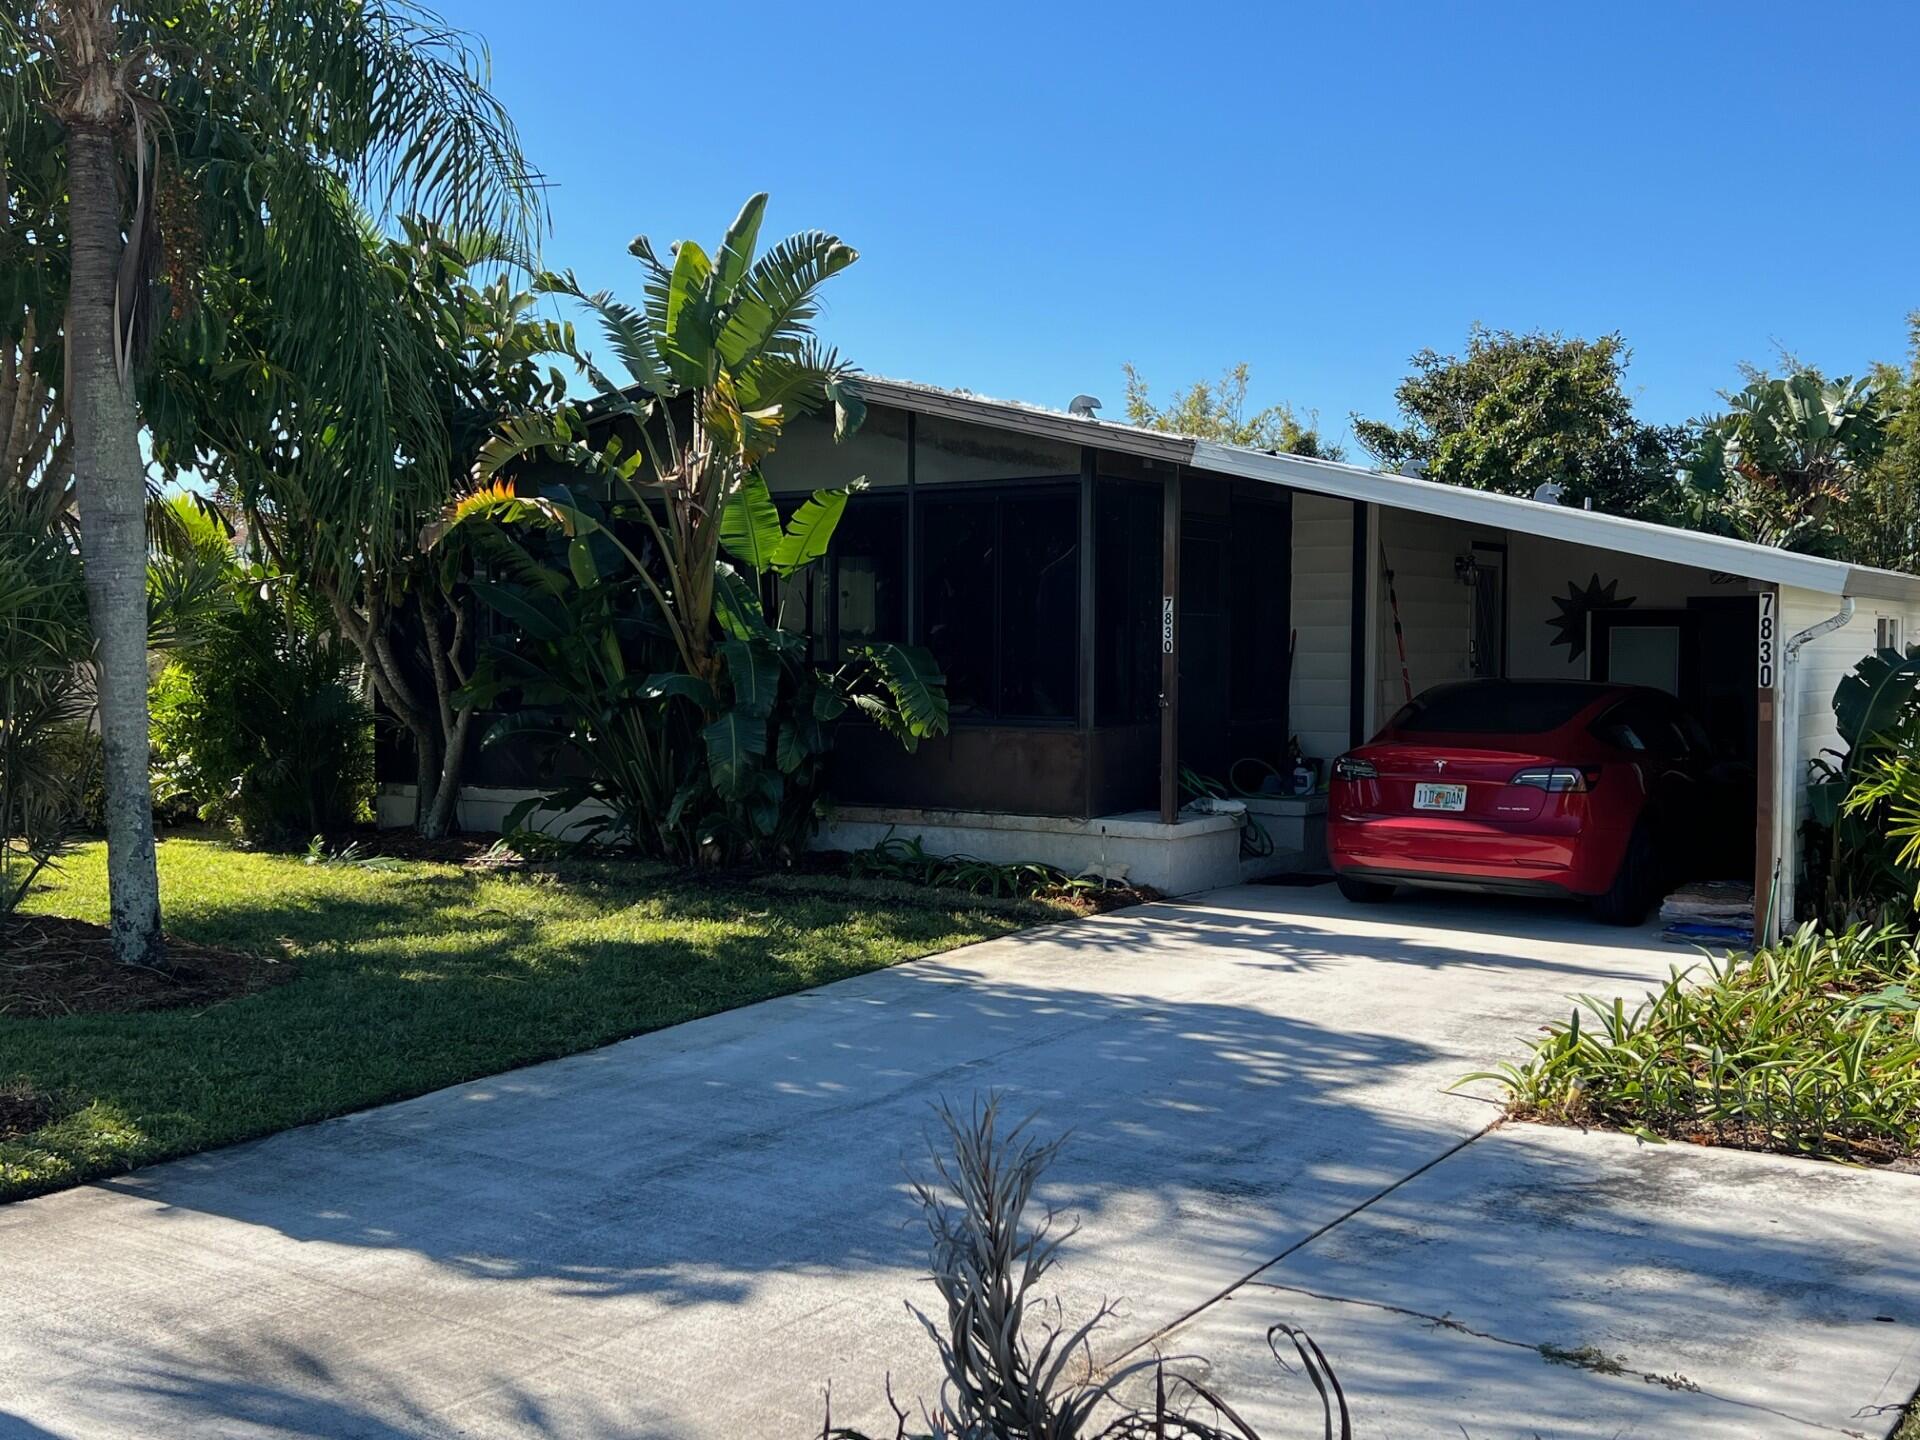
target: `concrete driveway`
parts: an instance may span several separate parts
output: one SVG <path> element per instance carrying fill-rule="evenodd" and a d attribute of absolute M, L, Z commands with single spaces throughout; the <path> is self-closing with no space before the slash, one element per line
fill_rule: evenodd
<path fill-rule="evenodd" d="M 1265 1353 L 1266 1326 L 1290 1319 L 1314 1331 L 1348 1385 L 1361 1436 L 1884 1435 L 1920 1378 L 1920 1179 L 1528 1127 L 1497 1129 L 1488 1099 L 1446 1090 L 1462 1072 L 1506 1056 L 1572 992 L 1639 994 L 1685 954 L 1548 907 L 1440 899 L 1353 910 L 1324 888 L 1240 888 L 997 941 L 101 1185 L 0 1208 L 0 1436 L 802 1436 L 819 1431 L 829 1381 L 837 1423 L 879 1423 L 884 1376 L 904 1395 L 932 1392 L 934 1356 L 902 1302 L 928 1303 L 923 1232 L 905 1190 L 935 1103 L 1000 1088 L 1050 1130 L 1075 1131 L 1046 1196 L 1082 1221 L 1058 1275 L 1068 1313 L 1125 1296 L 1099 1353 L 1197 1353 L 1269 1440 L 1320 1433 L 1317 1405 Z"/>

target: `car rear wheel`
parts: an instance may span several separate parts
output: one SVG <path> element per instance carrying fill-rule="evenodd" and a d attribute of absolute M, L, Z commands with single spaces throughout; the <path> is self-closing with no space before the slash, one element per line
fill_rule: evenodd
<path fill-rule="evenodd" d="M 1339 892 L 1349 902 L 1361 904 L 1381 903 L 1390 899 L 1394 892 L 1394 886 L 1362 880 L 1344 875 L 1337 875 L 1336 882 Z"/>
<path fill-rule="evenodd" d="M 1635 926 L 1642 923 L 1655 897 L 1657 864 L 1651 839 L 1644 825 L 1634 831 L 1609 889 L 1592 899 L 1594 917 L 1607 925 Z"/>

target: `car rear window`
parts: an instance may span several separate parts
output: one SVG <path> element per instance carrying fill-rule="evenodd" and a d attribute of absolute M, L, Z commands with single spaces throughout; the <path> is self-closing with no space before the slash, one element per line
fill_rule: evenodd
<path fill-rule="evenodd" d="M 1393 728 L 1406 734 L 1538 734 L 1560 728 L 1600 697 L 1601 691 L 1590 684 L 1546 682 L 1528 683 L 1498 682 L 1467 683 L 1437 687 L 1422 694 L 1402 709 L 1392 722 Z"/>

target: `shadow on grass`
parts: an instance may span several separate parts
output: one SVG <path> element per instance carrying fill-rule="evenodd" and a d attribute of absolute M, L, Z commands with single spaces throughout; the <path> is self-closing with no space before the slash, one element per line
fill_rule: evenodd
<path fill-rule="evenodd" d="M 15 1197 L 491 1074 L 1011 930 L 1018 920 L 951 907 L 814 896 L 780 896 L 704 883 L 553 883 L 439 869 L 344 873 L 246 857 L 251 888 L 185 894 L 173 910 L 180 933 L 262 953 L 298 956 L 299 977 L 274 991 L 206 1009 L 0 1022 L 0 1065 L 60 1099 L 60 1117 L 34 1135 L 0 1144 L 0 1196 Z"/>

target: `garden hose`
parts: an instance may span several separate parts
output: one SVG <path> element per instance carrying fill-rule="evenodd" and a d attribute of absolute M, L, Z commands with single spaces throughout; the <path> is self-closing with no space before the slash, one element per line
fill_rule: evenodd
<path fill-rule="evenodd" d="M 1242 858 L 1262 859 L 1271 856 L 1276 851 L 1273 839 L 1250 813 L 1242 813 L 1239 837 L 1239 851 Z M 1220 800 L 1229 799 L 1228 787 L 1217 780 L 1202 775 L 1190 768 L 1182 766 L 1180 776 L 1182 789 L 1192 797 Z M 1243 760 L 1230 767 L 1229 775 L 1242 764 Z M 1249 792 L 1241 791 L 1240 795 L 1245 798 Z"/>
<path fill-rule="evenodd" d="M 1287 776 L 1272 764 L 1253 756 L 1246 756 L 1234 761 L 1228 770 L 1228 782 L 1236 794 L 1247 797 L 1270 794 L 1290 794 Z M 1269 791 L 1264 788 L 1264 784 L 1248 788 L 1239 778 L 1241 768 L 1248 765 L 1257 766 L 1279 782 L 1276 789 Z"/>

